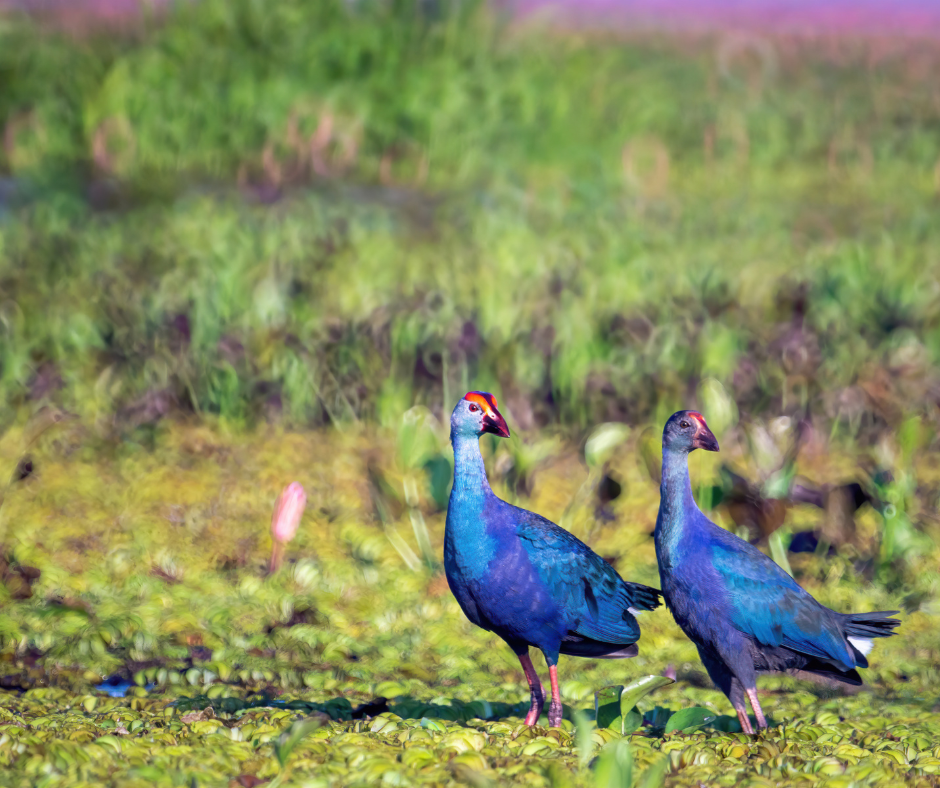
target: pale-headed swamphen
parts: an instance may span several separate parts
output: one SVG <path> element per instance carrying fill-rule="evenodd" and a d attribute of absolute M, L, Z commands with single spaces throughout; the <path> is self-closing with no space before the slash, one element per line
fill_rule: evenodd
<path fill-rule="evenodd" d="M 749 699 L 760 729 L 768 727 L 756 694 L 756 675 L 768 672 L 783 672 L 802 678 L 855 685 L 862 683 L 856 668 L 869 666 L 866 657 L 874 638 L 891 636 L 899 621 L 889 617 L 898 611 L 840 614 L 820 604 L 772 560 L 755 547 L 711 522 L 699 509 L 693 497 L 688 470 L 688 454 L 696 448 L 718 452 L 718 443 L 699 412 L 681 411 L 669 418 L 664 430 L 660 509 L 654 534 L 663 596 L 677 623 L 698 648 L 701 659 L 714 683 L 724 692 L 734 706 L 744 732 L 754 733 L 745 706 L 745 695 Z"/>
<path fill-rule="evenodd" d="M 529 726 L 536 724 L 544 705 L 543 689 L 528 653 L 531 645 L 541 650 L 549 667 L 552 696 L 548 717 L 550 726 L 559 727 L 563 714 L 556 671 L 559 654 L 597 658 L 624 658 L 636 656 L 640 629 L 634 614 L 659 605 L 659 592 L 643 585 L 624 581 L 612 567 L 576 537 L 537 514 L 506 503 L 491 492 L 478 442 L 485 432 L 509 438 L 509 430 L 492 394 L 471 391 L 456 405 L 451 418 L 451 437 L 455 460 L 454 481 L 446 518 L 444 561 L 448 584 L 470 622 L 501 637 L 518 656 L 530 688 L 531 706 L 524 722 Z"/>

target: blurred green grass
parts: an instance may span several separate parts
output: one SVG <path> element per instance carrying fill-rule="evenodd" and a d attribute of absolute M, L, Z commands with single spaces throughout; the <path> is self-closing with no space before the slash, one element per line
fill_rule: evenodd
<path fill-rule="evenodd" d="M 887 425 L 937 399 L 938 324 L 936 199 L 937 107 L 917 70 L 923 52 L 765 40 L 736 49 L 727 41 L 607 41 L 510 30 L 473 3 L 431 20 L 403 2 L 351 10 L 342 3 L 210 1 L 180 8 L 155 30 L 128 38 L 71 41 L 7 22 L 0 57 L 0 117 L 6 121 L 5 165 L 11 195 L 0 231 L 3 351 L 0 393 L 13 404 L 54 394 L 62 406 L 85 415 L 163 413 L 182 407 L 246 424 L 276 415 L 300 426 L 360 420 L 392 424 L 415 401 L 446 411 L 455 393 L 473 383 L 512 396 L 522 425 L 556 423 L 582 428 L 605 419 L 658 420 L 683 403 L 703 375 L 718 378 L 748 412 L 778 414 L 799 405 L 858 430 Z"/>
<path fill-rule="evenodd" d="M 463 620 L 438 571 L 450 462 L 444 425 L 454 401 L 471 387 L 495 392 L 515 438 L 484 446 L 496 490 L 583 536 L 628 578 L 657 585 L 650 533 L 656 516 L 655 455 L 663 419 L 680 406 L 702 408 L 723 443 L 720 458 L 692 458 L 697 495 L 706 507 L 726 494 L 716 462 L 726 462 L 767 492 L 806 478 L 823 487 L 857 479 L 879 500 L 859 511 L 851 535 L 842 534 L 838 510 L 792 505 L 770 548 L 820 600 L 839 609 L 905 609 L 900 635 L 876 645 L 868 695 L 835 698 L 785 680 L 768 680 L 765 709 L 789 727 L 761 746 L 716 733 L 636 742 L 638 768 L 672 748 L 669 784 L 877 784 L 913 775 L 926 785 L 938 768 L 934 728 L 938 579 L 938 353 L 937 103 L 930 73 L 934 54 L 911 43 L 788 40 L 586 38 L 511 27 L 476 5 L 430 15 L 415 5 L 202 0 L 148 29 L 117 37 L 63 38 L 11 16 L 0 25 L 0 398 L 0 474 L 29 459 L 6 488 L 0 512 L 0 655 L 5 691 L 22 693 L 0 721 L 0 762 L 12 769 L 8 785 L 70 785 L 110 778 L 115 785 L 224 785 L 240 773 L 275 777 L 278 731 L 301 714 L 331 713 L 295 759 L 296 785 L 473 784 L 594 785 L 570 732 L 553 739 L 516 731 L 527 693 L 510 652 Z M 671 708 L 727 702 L 704 684 L 695 652 L 663 610 L 645 618 L 640 658 L 622 663 L 564 662 L 562 693 L 569 710 L 589 706 L 594 689 L 676 666 L 680 681 L 651 700 Z M 270 508 L 279 489 L 296 477 L 311 501 L 287 568 L 265 580 Z M 350 706 L 385 695 L 402 725 L 347 719 Z M 94 683 L 116 672 L 137 685 L 127 700 L 90 700 Z M 220 705 L 217 718 L 182 721 L 167 700 Z M 824 537 L 815 553 L 786 554 L 786 538 L 801 529 Z M 237 706 L 255 693 L 303 704 L 274 712 Z M 608 473 L 624 492 L 605 504 L 596 492 Z M 510 718 L 473 724 L 487 736 L 460 738 L 474 716 Z M 712 515 L 736 529 L 726 501 Z M 406 733 L 422 715 L 441 724 Z"/>

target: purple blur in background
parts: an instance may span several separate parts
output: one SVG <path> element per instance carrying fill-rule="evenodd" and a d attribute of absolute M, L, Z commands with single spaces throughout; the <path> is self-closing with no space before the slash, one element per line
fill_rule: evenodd
<path fill-rule="evenodd" d="M 819 34 L 882 36 L 940 37 L 940 0 L 497 0 L 497 4 L 518 17 L 544 16 L 564 26 L 586 29 L 596 28 L 629 30 L 648 29 L 677 30 L 708 30 L 732 28 L 771 32 Z M 132 17 L 142 8 L 169 5 L 168 0 L 0 0 L 0 9 L 13 9 L 52 15 L 83 16 L 91 20 L 98 19 L 104 22 Z"/>
<path fill-rule="evenodd" d="M 739 28 L 770 32 L 924 36 L 935 37 L 940 35 L 940 2 L 936 0 L 510 0 L 506 3 L 516 16 L 543 15 L 572 26 L 632 29 L 645 28 L 689 30 Z"/>

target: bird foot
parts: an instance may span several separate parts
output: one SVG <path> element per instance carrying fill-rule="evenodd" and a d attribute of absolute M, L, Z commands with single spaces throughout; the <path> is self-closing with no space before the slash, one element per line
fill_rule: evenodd
<path fill-rule="evenodd" d="M 536 672 L 527 653 L 518 655 L 530 688 L 530 699 L 531 703 L 530 708 L 525 718 L 525 724 L 530 727 L 534 726 L 541 715 L 544 704 L 544 690 L 539 680 Z"/>
<path fill-rule="evenodd" d="M 534 690 L 531 693 L 531 706 L 525 718 L 525 724 L 530 727 L 536 725 L 542 713 L 544 705 L 544 695 L 543 695 Z"/>
<path fill-rule="evenodd" d="M 756 688 L 748 688 L 746 692 L 755 713 L 758 731 L 768 729 L 768 725 L 759 702 Z"/>
<path fill-rule="evenodd" d="M 561 727 L 563 715 L 563 709 L 560 702 L 557 703 L 553 701 L 549 707 L 548 715 L 549 727 Z"/>

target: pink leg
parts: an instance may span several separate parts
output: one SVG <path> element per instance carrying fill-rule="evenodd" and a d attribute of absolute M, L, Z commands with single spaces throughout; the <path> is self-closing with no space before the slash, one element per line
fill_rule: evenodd
<path fill-rule="evenodd" d="M 737 715 L 742 728 L 742 732 L 746 734 L 753 735 L 754 732 L 747 713 L 746 707 L 736 709 Z"/>
<path fill-rule="evenodd" d="M 767 729 L 768 727 L 767 723 L 758 700 L 756 687 L 745 691 L 750 702 L 756 717 L 758 729 Z"/>
<path fill-rule="evenodd" d="M 549 669 L 551 685 L 552 697 L 548 715 L 549 719 L 549 725 L 552 727 L 560 727 L 561 725 L 563 711 L 560 696 L 560 692 L 558 682 L 557 669 L 557 665 L 551 665 Z"/>
<path fill-rule="evenodd" d="M 743 686 L 741 682 L 735 678 L 731 678 L 728 690 L 728 697 L 732 704 L 737 714 L 742 730 L 745 734 L 753 735 L 754 732 L 747 711 L 747 703 Z"/>
<path fill-rule="evenodd" d="M 543 708 L 544 702 L 544 697 L 542 685 L 528 653 L 526 653 L 518 656 L 530 688 L 531 704 L 530 709 L 525 718 L 525 724 L 528 726 L 534 726 L 537 722 Z"/>

